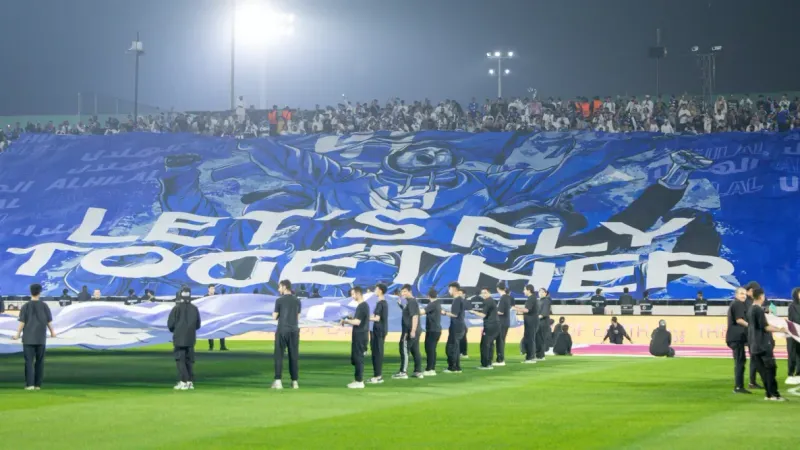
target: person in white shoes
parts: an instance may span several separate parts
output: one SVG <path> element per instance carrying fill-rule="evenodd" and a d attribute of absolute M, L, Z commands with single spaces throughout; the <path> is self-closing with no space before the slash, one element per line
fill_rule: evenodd
<path fill-rule="evenodd" d="M 426 368 L 422 375 L 427 376 L 436 376 L 436 370 L 437 346 L 439 342 L 442 330 L 441 325 L 441 305 L 436 289 L 431 288 L 428 293 L 429 302 L 427 306 L 419 312 L 425 317 L 425 339 L 424 346 L 426 354 Z"/>
<path fill-rule="evenodd" d="M 175 390 L 189 390 L 194 389 L 193 383 L 194 375 L 194 349 L 196 341 L 196 331 L 202 326 L 198 308 L 191 303 L 191 290 L 185 285 L 181 290 L 179 300 L 175 305 L 170 313 L 167 324 L 169 331 L 173 333 L 173 351 L 179 375 L 179 383 L 175 386 Z"/>
<path fill-rule="evenodd" d="M 378 299 L 374 310 L 370 320 L 373 324 L 373 328 L 370 337 L 370 349 L 373 367 L 373 376 L 369 381 L 370 384 L 380 384 L 384 382 L 382 375 L 385 339 L 388 333 L 388 305 L 385 296 L 388 289 L 386 285 L 380 283 L 375 286 L 375 293 Z"/>
<path fill-rule="evenodd" d="M 795 341 L 791 336 L 787 338 L 788 368 L 789 372 L 786 381 L 786 385 L 800 385 L 800 342 Z M 788 321 L 796 324 L 800 324 L 800 287 L 797 287 L 792 290 L 791 296 L 792 302 L 788 309 Z"/>
<path fill-rule="evenodd" d="M 420 321 L 420 309 L 417 301 L 412 294 L 412 287 L 407 284 L 402 286 L 400 293 L 402 298 L 406 300 L 404 305 L 398 298 L 398 304 L 402 310 L 402 330 L 399 345 L 401 360 L 400 371 L 392 376 L 393 379 L 409 379 L 408 372 L 409 354 L 413 357 L 414 365 L 414 371 L 412 376 L 416 378 L 423 378 L 421 362 L 421 355 L 419 349 L 419 340 L 421 332 Z"/>
<path fill-rule="evenodd" d="M 351 389 L 363 389 L 365 386 L 363 378 L 364 368 L 364 355 L 367 349 L 369 334 L 370 309 L 368 304 L 364 302 L 363 291 L 360 287 L 356 286 L 351 289 L 351 294 L 353 299 L 357 304 L 356 310 L 354 316 L 342 319 L 341 325 L 352 325 L 351 358 L 351 363 L 355 369 L 354 381 L 346 386 Z"/>

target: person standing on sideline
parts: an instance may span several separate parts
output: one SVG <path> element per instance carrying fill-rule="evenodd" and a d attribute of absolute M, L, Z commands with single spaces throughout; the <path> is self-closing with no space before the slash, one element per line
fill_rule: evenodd
<path fill-rule="evenodd" d="M 363 295 L 363 291 L 360 287 L 356 286 L 351 289 L 352 296 L 357 305 L 354 316 L 351 318 L 342 319 L 341 325 L 352 325 L 351 356 L 351 363 L 355 369 L 354 381 L 346 386 L 351 389 L 363 389 L 365 386 L 363 379 L 364 365 L 364 355 L 367 349 L 367 344 L 369 337 L 369 327 L 370 311 L 369 306 L 364 300 Z"/>
<path fill-rule="evenodd" d="M 173 333 L 173 351 L 177 366 L 179 378 L 179 383 L 173 388 L 177 390 L 193 390 L 194 372 L 193 367 L 195 360 L 194 348 L 196 341 L 196 331 L 202 326 L 198 308 L 191 303 L 191 290 L 187 287 L 183 287 L 180 293 L 180 301 L 176 303 L 169 315 L 167 324 L 169 331 Z"/>
<path fill-rule="evenodd" d="M 634 344 L 622 325 L 618 323 L 618 319 L 615 315 L 611 320 L 611 324 L 608 329 L 606 334 L 602 342 L 604 343 L 607 339 L 611 344 L 622 345 L 623 343 L 623 338 L 626 338 L 632 344 Z"/>
<path fill-rule="evenodd" d="M 466 301 L 464 307 L 465 313 L 466 311 L 481 310 L 483 303 L 483 299 L 480 294 L 476 294 Z M 463 336 L 459 342 L 459 346 L 461 355 L 460 358 L 463 359 L 469 359 L 468 350 L 468 330 L 469 328 L 466 324 L 466 319 L 465 321 L 465 331 Z M 464 298 L 466 299 L 466 295 Z"/>
<path fill-rule="evenodd" d="M 746 317 L 749 317 L 749 310 L 752 306 L 754 302 L 753 294 L 755 289 L 760 289 L 761 287 L 759 283 L 755 281 L 749 281 L 745 287 L 747 297 L 745 301 L 746 309 Z M 757 371 L 752 362 L 752 353 L 749 348 L 749 340 L 745 343 L 748 347 L 748 353 L 751 360 L 749 371 L 749 377 L 750 381 L 748 387 L 750 389 L 764 389 L 764 386 L 757 384 Z"/>
<path fill-rule="evenodd" d="M 278 321 L 275 335 L 274 350 L 274 359 L 275 377 L 271 389 L 282 389 L 282 373 L 284 352 L 288 353 L 289 361 L 289 369 L 292 382 L 292 389 L 298 389 L 299 372 L 298 365 L 299 337 L 299 319 L 301 311 L 301 301 L 293 294 L 291 280 L 280 280 L 278 290 L 281 296 L 276 300 L 272 319 Z"/>
<path fill-rule="evenodd" d="M 733 358 L 735 363 L 734 370 L 735 385 L 733 393 L 738 394 L 750 394 L 751 392 L 744 388 L 744 373 L 747 360 L 745 349 L 747 341 L 747 331 L 748 323 L 746 319 L 747 309 L 746 303 L 747 297 L 747 293 L 744 287 L 738 287 L 735 292 L 735 297 L 728 310 L 727 317 L 726 345 L 732 350 Z"/>
<path fill-rule="evenodd" d="M 572 356 L 571 350 L 572 348 L 572 341 L 571 336 L 568 331 L 570 327 L 566 324 L 563 324 L 560 332 L 556 335 L 555 340 L 553 351 L 555 355 L 564 356 Z"/>
<path fill-rule="evenodd" d="M 786 385 L 800 385 L 800 344 L 791 337 L 787 337 L 788 367 L 788 377 L 786 381 Z M 797 287 L 792 290 L 791 296 L 792 302 L 788 309 L 788 320 L 800 325 L 800 287 Z"/>
<path fill-rule="evenodd" d="M 419 312 L 426 317 L 426 335 L 424 345 L 426 356 L 426 368 L 422 375 L 427 376 L 436 376 L 436 367 L 437 347 L 441 334 L 441 304 L 437 297 L 437 293 L 435 289 L 430 289 L 428 293 L 429 302 L 424 309 Z"/>
<path fill-rule="evenodd" d="M 505 366 L 505 347 L 508 330 L 510 326 L 510 319 L 512 307 L 514 304 L 514 299 L 509 295 L 507 287 L 502 283 L 498 283 L 496 287 L 497 293 L 501 295 L 497 307 L 497 311 L 499 322 L 499 332 L 496 339 L 496 345 L 497 359 L 493 366 Z"/>
<path fill-rule="evenodd" d="M 210 284 L 208 287 L 207 296 L 210 297 L 216 295 L 215 286 Z M 220 351 L 228 351 L 228 348 L 226 346 L 225 338 L 220 338 Z M 209 351 L 214 351 L 214 339 L 208 339 Z M 222 293 L 224 294 L 224 289 Z"/>
<path fill-rule="evenodd" d="M 649 348 L 650 354 L 657 357 L 675 357 L 675 350 L 671 347 L 672 339 L 671 333 L 666 328 L 666 320 L 659 320 L 659 326 L 651 334 L 651 340 Z"/>
<path fill-rule="evenodd" d="M 494 343 L 499 333 L 499 322 L 497 314 L 497 306 L 491 297 L 491 293 L 488 287 L 481 288 L 481 296 L 484 301 L 480 310 L 472 310 L 471 313 L 483 318 L 483 327 L 480 348 L 481 363 L 478 369 L 485 370 L 490 370 L 494 368 L 492 364 Z"/>
<path fill-rule="evenodd" d="M 52 316 L 49 306 L 39 299 L 43 288 L 40 284 L 31 284 L 30 289 L 31 300 L 23 305 L 18 318 L 19 323 L 17 330 L 12 339 L 17 340 L 22 336 L 23 353 L 25 362 L 25 368 L 26 390 L 40 390 L 43 382 L 44 362 L 47 336 L 45 332 L 49 329 L 51 338 L 55 338 L 56 334 L 52 325 Z"/>
<path fill-rule="evenodd" d="M 384 346 L 386 337 L 388 333 L 388 305 L 385 298 L 387 290 L 387 286 L 383 284 L 377 284 L 375 287 L 375 292 L 378 300 L 372 315 L 369 320 L 373 322 L 369 343 L 373 367 L 373 376 L 368 382 L 372 384 L 379 384 L 384 382 L 382 375 L 382 370 L 384 355 Z"/>
<path fill-rule="evenodd" d="M 446 352 L 448 363 L 448 367 L 443 373 L 461 373 L 460 360 L 461 355 L 459 345 L 465 331 L 465 304 L 464 293 L 458 282 L 453 282 L 448 285 L 449 294 L 453 298 L 450 313 L 443 309 L 440 313 L 450 318 L 450 323 L 448 337 L 446 345 Z"/>
<path fill-rule="evenodd" d="M 408 359 L 410 353 L 414 360 L 414 368 L 413 377 L 418 378 L 424 378 L 422 370 L 421 356 L 419 348 L 419 339 L 421 334 L 420 319 L 420 311 L 418 303 L 412 294 L 412 287 L 407 284 L 402 286 L 400 294 L 406 301 L 404 306 L 398 301 L 402 309 L 401 329 L 402 331 L 399 345 L 401 361 L 400 371 L 391 377 L 395 379 L 408 379 Z"/>
<path fill-rule="evenodd" d="M 765 294 L 762 288 L 753 288 L 753 304 L 748 312 L 748 339 L 751 355 L 751 364 L 756 365 L 756 370 L 760 375 L 764 384 L 766 400 L 779 401 L 786 401 L 779 393 L 776 377 L 777 366 L 774 354 L 774 341 L 772 333 L 786 333 L 786 329 L 772 326 L 768 324 L 765 312 L 762 306 L 765 299 Z"/>
<path fill-rule="evenodd" d="M 548 349 L 547 347 L 548 337 L 547 335 L 551 333 L 550 323 L 551 307 L 552 301 L 549 295 L 549 291 L 544 288 L 539 288 L 539 306 L 538 317 L 539 323 L 537 327 L 536 344 L 536 357 L 537 361 L 545 361 L 545 353 Z"/>
<path fill-rule="evenodd" d="M 537 336 L 536 335 L 539 322 L 538 317 L 539 305 L 534 286 L 527 284 L 522 292 L 528 297 L 524 306 L 514 306 L 515 311 L 523 315 L 524 334 L 522 342 L 522 352 L 526 354 L 523 363 L 536 363 L 535 353 Z"/>

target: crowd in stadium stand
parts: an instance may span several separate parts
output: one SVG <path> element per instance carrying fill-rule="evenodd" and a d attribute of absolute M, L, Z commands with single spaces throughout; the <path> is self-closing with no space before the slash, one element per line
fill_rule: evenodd
<path fill-rule="evenodd" d="M 695 97 L 678 96 L 652 98 L 648 95 L 640 98 L 583 97 L 568 101 L 551 97 L 545 100 L 537 98 L 487 99 L 481 104 L 474 99 L 464 107 L 453 99 L 434 104 L 428 100 L 410 103 L 394 98 L 382 105 L 376 100 L 354 104 L 350 101 L 323 108 L 318 105 L 312 110 L 273 107 L 269 111 L 246 110 L 242 96 L 235 111 L 191 113 L 164 113 L 140 116 L 135 124 L 132 115 L 121 121 L 112 117 L 100 122 L 95 116 L 75 124 L 33 123 L 10 125 L 0 133 L 3 147 L 23 133 L 86 134 L 112 134 L 135 131 L 156 132 L 189 132 L 220 136 L 250 137 L 320 133 L 342 134 L 383 130 L 410 132 L 426 130 L 455 130 L 471 132 L 592 130 L 610 132 L 625 132 L 640 131 L 695 134 L 731 131 L 759 132 L 764 131 L 786 131 L 800 127 L 800 98 L 789 99 L 785 94 L 779 99 L 758 97 L 754 100 L 748 94 L 737 98 L 719 97 L 709 106 Z"/>

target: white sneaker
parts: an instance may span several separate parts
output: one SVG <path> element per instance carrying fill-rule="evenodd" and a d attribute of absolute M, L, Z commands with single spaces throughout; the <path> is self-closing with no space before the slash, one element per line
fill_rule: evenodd
<path fill-rule="evenodd" d="M 448 369 L 444 369 L 442 373 L 447 374 L 452 374 L 457 372 L 453 371 L 452 371 Z"/>
<path fill-rule="evenodd" d="M 271 386 L 271 389 L 279 389 L 277 390 L 283 389 L 282 382 L 281 380 L 275 380 Z"/>
<path fill-rule="evenodd" d="M 188 390 L 194 390 L 194 387 L 193 382 L 189 382 L 185 384 Z"/>
<path fill-rule="evenodd" d="M 392 376 L 393 379 L 408 379 L 408 377 L 407 373 L 403 372 L 399 372 L 393 375 Z"/>
<path fill-rule="evenodd" d="M 347 388 L 352 389 L 363 389 L 366 387 L 365 386 L 364 382 L 360 382 L 354 381 L 347 385 Z"/>
<path fill-rule="evenodd" d="M 533 364 L 537 363 L 537 360 L 535 359 L 527 359 L 523 361 L 522 362 L 522 363 L 527 364 Z"/>
<path fill-rule="evenodd" d="M 384 381 L 382 377 L 373 377 L 368 380 L 368 383 L 373 384 L 382 384 Z"/>
<path fill-rule="evenodd" d="M 788 377 L 785 382 L 786 385 L 800 385 L 800 376 L 791 376 L 793 377 Z"/>
<path fill-rule="evenodd" d="M 423 372 L 423 375 L 428 376 L 436 376 L 437 374 L 435 370 L 428 370 Z"/>
<path fill-rule="evenodd" d="M 424 378 L 424 374 L 421 372 L 415 372 L 412 376 L 419 379 L 423 379 Z"/>
<path fill-rule="evenodd" d="M 183 382 L 179 382 L 179 383 L 175 385 L 173 389 L 176 390 L 186 390 L 188 389 L 188 385 L 187 384 Z"/>
<path fill-rule="evenodd" d="M 292 381 L 292 389 L 299 389 L 299 385 L 297 381 Z"/>
<path fill-rule="evenodd" d="M 33 386 L 28 386 L 23 389 L 28 390 L 30 390 L 31 391 L 35 389 Z M 177 390 L 177 385 L 176 388 Z"/>
<path fill-rule="evenodd" d="M 465 354 L 463 354 L 459 356 L 461 357 L 459 358 L 465 359 L 469 359 L 469 356 Z"/>
<path fill-rule="evenodd" d="M 478 366 L 477 369 L 482 370 L 492 370 L 495 368 L 492 366 Z"/>
<path fill-rule="evenodd" d="M 545 361 L 545 358 L 543 357 L 541 358 L 536 358 L 536 361 L 539 362 Z"/>
<path fill-rule="evenodd" d="M 506 365 L 505 361 L 501 362 L 495 362 L 491 365 L 497 367 L 501 367 L 506 366 Z"/>

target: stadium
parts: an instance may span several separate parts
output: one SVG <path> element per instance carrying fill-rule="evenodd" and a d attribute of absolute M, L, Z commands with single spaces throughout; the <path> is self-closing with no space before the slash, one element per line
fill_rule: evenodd
<path fill-rule="evenodd" d="M 0 110 L 0 449 L 319 448 L 792 448 L 800 403 L 800 97 L 792 61 L 776 72 L 745 70 L 779 57 L 749 42 L 755 35 L 790 43 L 794 2 L 768 13 L 756 2 L 670 2 L 566 5 L 511 1 L 472 6 L 449 0 L 434 4 L 355 1 L 339 4 L 245 0 L 155 2 L 42 2 L 43 8 L 12 0 L 8 12 L 20 21 L 2 28 L 10 37 L 32 27 L 72 33 L 86 55 L 65 58 L 68 42 L 50 42 L 56 53 L 31 57 L 44 41 L 32 38 L 7 57 L 8 66 L 25 68 L 0 86 L 6 92 Z M 620 18 L 642 29 L 590 31 Z M 455 19 L 462 26 L 444 29 L 427 19 Z M 575 30 L 549 42 L 550 27 Z M 580 69 L 556 56 L 570 53 L 582 61 Z M 698 18 L 676 17 L 675 10 L 697 10 Z M 707 21 L 728 14 L 730 27 Z"/>

